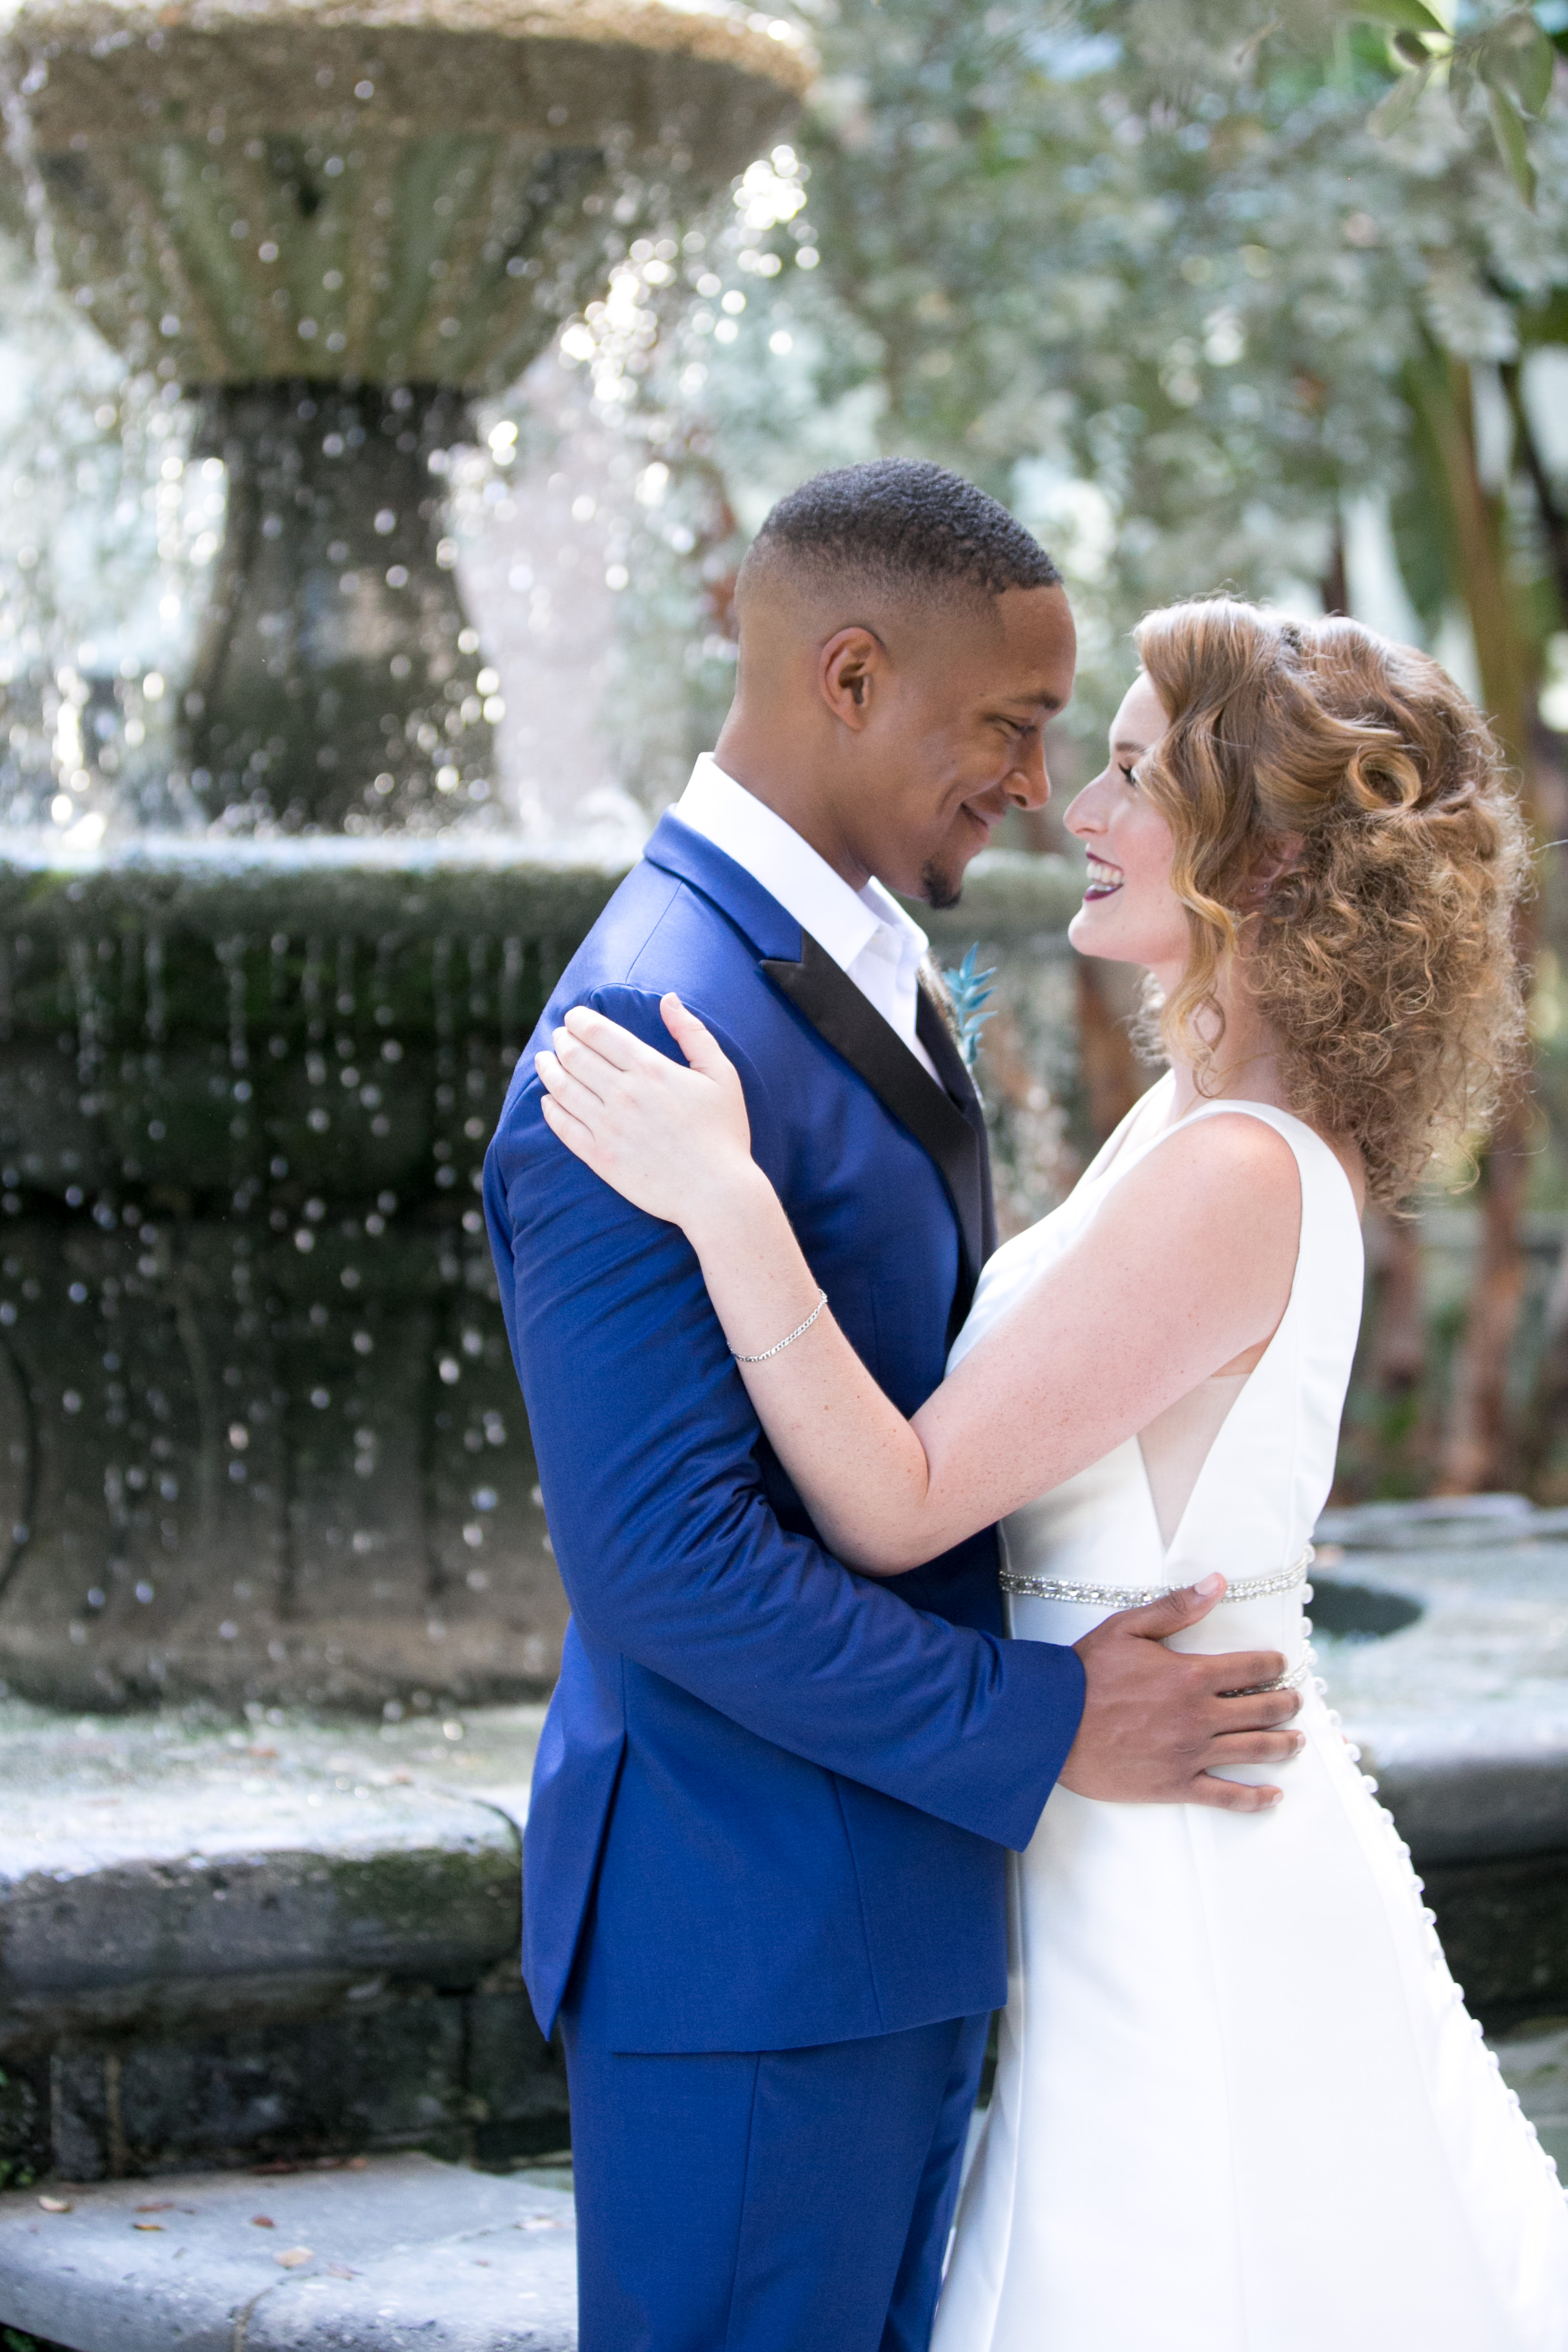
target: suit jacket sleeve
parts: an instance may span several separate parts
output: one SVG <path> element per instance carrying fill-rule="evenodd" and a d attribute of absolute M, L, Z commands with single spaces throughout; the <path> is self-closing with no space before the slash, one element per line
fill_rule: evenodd
<path fill-rule="evenodd" d="M 1082 1666 L 1071 1649 L 1001 1640 L 917 1611 L 874 1580 L 853 1575 L 809 1538 L 784 1531 L 765 1500 L 755 1453 L 759 1429 L 684 1234 L 627 1204 L 553 1139 L 539 1115 L 539 1085 L 531 1069 L 514 1089 L 486 1164 L 486 1206 L 559 1565 L 578 1625 L 589 1640 L 628 1655 L 778 1746 L 1015 1850 L 1027 1844 L 1075 1734 L 1082 1705 Z M 586 1000 L 673 1055 L 653 996 L 620 986 L 597 990 Z M 725 1037 L 744 1081 L 762 1160 L 776 1129 L 758 1073 Z"/>

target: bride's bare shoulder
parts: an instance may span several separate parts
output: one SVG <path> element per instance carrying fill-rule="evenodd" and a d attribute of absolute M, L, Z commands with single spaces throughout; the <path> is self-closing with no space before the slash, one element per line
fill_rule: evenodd
<path fill-rule="evenodd" d="M 1295 1154 L 1288 1139 L 1272 1125 L 1240 1109 L 1185 1121 L 1157 1141 L 1109 1192 L 1101 1214 L 1107 1223 L 1136 1224 L 1175 1240 L 1229 1240 L 1240 1244 L 1277 1240 L 1293 1251 L 1300 1222 L 1301 1185 Z"/>

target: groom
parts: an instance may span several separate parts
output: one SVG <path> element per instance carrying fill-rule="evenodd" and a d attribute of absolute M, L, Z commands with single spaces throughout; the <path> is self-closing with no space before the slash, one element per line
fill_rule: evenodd
<path fill-rule="evenodd" d="M 526 1847 L 525 1977 L 542 2028 L 562 2030 L 573 2109 L 582 2352 L 924 2352 L 991 2012 L 1006 2000 L 1005 1853 L 1026 1846 L 1057 1777 L 1092 1797 L 1253 1807 L 1263 1792 L 1205 1776 L 1239 1730 L 1286 1721 L 1294 1695 L 1238 1699 L 1224 1659 L 1176 1657 L 1159 1638 L 1202 1617 L 1214 1596 L 1185 1594 L 1112 1620 L 1075 1651 L 1003 1639 L 992 1531 L 892 1583 L 858 1578 L 828 1556 L 758 1428 L 684 1235 L 623 1202 L 553 1139 L 542 1122 L 532 1056 L 572 1003 L 591 1003 L 668 1052 L 657 1001 L 671 987 L 710 1025 L 743 1076 L 754 1141 L 842 1328 L 900 1409 L 913 1412 L 936 1384 L 994 1235 L 984 1123 L 962 1060 L 918 972 L 926 940 L 883 884 L 944 908 L 1001 816 L 1048 798 L 1041 730 L 1071 689 L 1074 627 L 1055 567 L 1004 509 L 937 467 L 891 460 L 821 476 L 776 506 L 741 570 L 739 690 L 721 737 L 563 977 L 519 1068 L 486 1163 L 485 1203 L 558 1560 L 574 1613 L 536 1767 Z"/>

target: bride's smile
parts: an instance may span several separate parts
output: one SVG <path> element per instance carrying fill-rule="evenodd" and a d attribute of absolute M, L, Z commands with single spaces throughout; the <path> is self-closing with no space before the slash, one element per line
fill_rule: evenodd
<path fill-rule="evenodd" d="M 1185 911 L 1171 884 L 1172 833 L 1163 814 L 1138 788 L 1138 763 L 1166 732 L 1167 716 L 1147 676 L 1140 676 L 1126 694 L 1112 725 L 1109 759 L 1103 770 L 1074 799 L 1065 814 L 1066 829 L 1082 842 L 1088 854 L 1088 876 L 1082 906 L 1070 926 L 1069 939 L 1081 954 L 1147 965 L 1169 982 L 1185 962 L 1191 941 Z"/>

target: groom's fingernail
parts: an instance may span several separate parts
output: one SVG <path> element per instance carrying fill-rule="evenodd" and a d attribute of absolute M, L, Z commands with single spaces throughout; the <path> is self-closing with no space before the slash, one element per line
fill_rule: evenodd
<path fill-rule="evenodd" d="M 1197 1594 L 1205 1599 L 1214 1597 L 1226 1589 L 1226 1579 L 1218 1572 L 1213 1572 L 1199 1580 L 1193 1589 Z"/>

